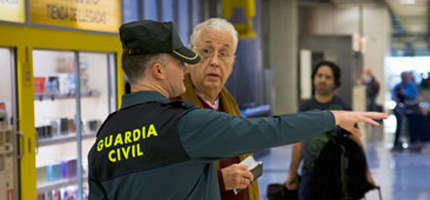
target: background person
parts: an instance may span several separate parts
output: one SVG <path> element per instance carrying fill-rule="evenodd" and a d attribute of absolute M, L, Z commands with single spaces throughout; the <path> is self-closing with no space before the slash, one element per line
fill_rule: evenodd
<path fill-rule="evenodd" d="M 379 92 L 380 86 L 379 82 L 377 81 L 370 68 L 366 68 L 362 76 L 359 80 L 358 83 L 360 84 L 364 84 L 366 87 L 366 105 L 367 111 L 378 111 L 378 109 L 376 103 L 376 98 Z"/>
<path fill-rule="evenodd" d="M 300 143 L 294 144 L 292 152 L 292 158 L 289 170 L 289 174 L 285 183 L 287 188 L 291 190 L 299 189 L 299 200 L 308 200 L 315 199 L 316 186 L 311 178 L 316 161 L 325 145 L 330 141 L 327 135 L 322 135 Z M 337 64 L 329 61 L 322 61 L 316 65 L 311 77 L 313 87 L 314 95 L 310 100 L 306 101 L 300 105 L 299 112 L 301 112 L 318 109 L 321 110 L 352 110 L 349 104 L 334 94 L 335 90 L 341 85 L 341 70 Z M 363 145 L 360 139 L 356 136 L 341 128 L 336 128 L 329 131 L 328 134 L 335 136 L 346 136 L 353 140 L 362 148 Z M 297 172 L 301 162 L 303 160 L 301 183 L 298 183 L 298 179 Z M 372 184 L 375 185 L 372 177 L 368 169 L 366 168 L 368 181 Z M 332 181 L 337 181 L 334 176 Z"/>
<path fill-rule="evenodd" d="M 404 128 L 405 123 L 403 123 L 406 118 L 405 113 L 406 109 L 413 109 L 417 105 L 418 89 L 416 85 L 412 80 L 412 76 L 407 72 L 401 72 L 401 82 L 395 85 L 393 89 L 392 95 L 392 99 L 396 102 L 396 106 L 394 109 L 394 113 L 396 118 L 397 126 L 396 124 L 395 138 L 393 143 L 393 147 L 392 151 L 402 150 L 401 142 L 399 140 Z"/>

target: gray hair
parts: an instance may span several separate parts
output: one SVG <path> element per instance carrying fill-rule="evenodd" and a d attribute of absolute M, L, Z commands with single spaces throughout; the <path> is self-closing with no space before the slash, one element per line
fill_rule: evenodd
<path fill-rule="evenodd" d="M 235 52 L 237 47 L 238 41 L 238 34 L 234 27 L 231 23 L 224 19 L 220 18 L 213 18 L 203 21 L 195 27 L 190 37 L 190 45 L 189 43 L 190 48 L 194 48 L 196 45 L 197 41 L 200 37 L 201 31 L 205 30 L 212 29 L 220 31 L 226 31 L 230 32 L 233 37 L 233 52 Z"/>

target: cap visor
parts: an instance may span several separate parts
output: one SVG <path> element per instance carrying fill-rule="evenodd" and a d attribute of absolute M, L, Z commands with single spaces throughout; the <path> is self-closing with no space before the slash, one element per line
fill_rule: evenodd
<path fill-rule="evenodd" d="M 181 46 L 183 47 L 181 47 L 177 49 L 172 51 L 172 55 L 178 59 L 186 63 L 191 64 L 196 64 L 200 61 L 200 57 L 195 53 L 189 49 L 185 47 Z"/>

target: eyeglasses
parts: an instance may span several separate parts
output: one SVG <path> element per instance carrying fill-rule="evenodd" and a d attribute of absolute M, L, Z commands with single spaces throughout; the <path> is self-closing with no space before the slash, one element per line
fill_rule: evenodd
<path fill-rule="evenodd" d="M 196 47 L 197 52 L 201 57 L 202 60 L 212 59 L 213 58 L 215 54 L 215 50 L 213 48 L 209 47 L 198 48 Z M 226 49 L 222 49 L 217 52 L 217 56 L 221 61 L 225 63 L 229 63 L 231 62 L 234 55 L 230 53 L 230 51 Z"/>

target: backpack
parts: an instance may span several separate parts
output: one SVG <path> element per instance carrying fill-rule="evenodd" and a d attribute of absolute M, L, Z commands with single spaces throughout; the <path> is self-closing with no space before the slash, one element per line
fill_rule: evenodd
<path fill-rule="evenodd" d="M 315 191 L 312 199 L 321 200 L 357 200 L 364 197 L 365 193 L 376 188 L 367 181 L 366 171 L 367 163 L 364 153 L 358 144 L 348 137 L 334 136 L 329 136 L 329 140 L 323 148 L 319 156 L 316 160 L 311 176 L 311 181 L 315 183 Z"/>
<path fill-rule="evenodd" d="M 372 82 L 373 92 L 374 90 L 374 95 L 377 95 L 379 91 L 380 87 L 380 85 L 378 81 L 374 78 L 373 78 Z"/>
<path fill-rule="evenodd" d="M 366 89 L 367 95 L 371 96 L 375 96 L 379 93 L 380 85 L 378 81 L 377 81 L 373 76 L 371 80 L 367 85 L 366 83 L 367 87 Z"/>

